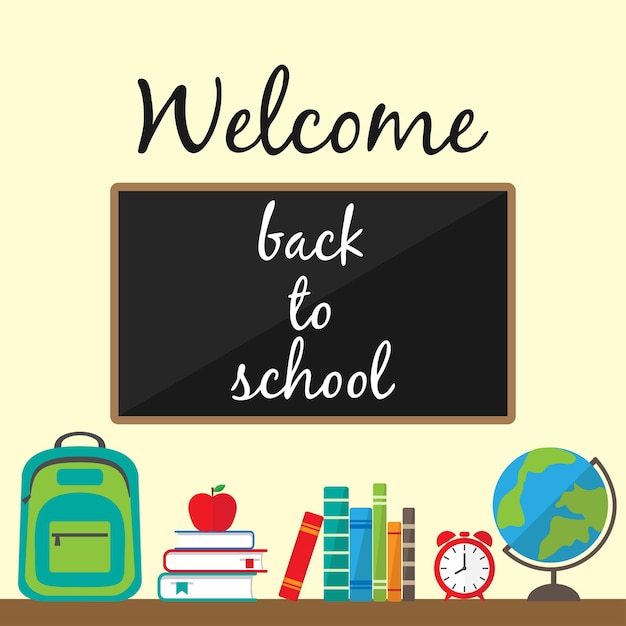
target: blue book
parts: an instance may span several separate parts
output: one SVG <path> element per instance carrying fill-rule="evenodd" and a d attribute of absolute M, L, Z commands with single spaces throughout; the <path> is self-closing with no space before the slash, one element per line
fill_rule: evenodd
<path fill-rule="evenodd" d="M 178 540 L 177 550 L 196 550 L 200 549 L 211 550 L 238 550 L 253 549 L 255 541 L 253 530 L 234 530 L 207 532 L 195 530 L 175 530 Z"/>
<path fill-rule="evenodd" d="M 348 601 L 349 597 L 349 488 L 345 486 L 326 486 L 324 490 L 324 532 L 323 536 L 324 548 L 323 596 L 325 601 Z"/>
<path fill-rule="evenodd" d="M 365 602 L 372 600 L 372 508 L 349 508 L 349 545 L 350 601 Z"/>

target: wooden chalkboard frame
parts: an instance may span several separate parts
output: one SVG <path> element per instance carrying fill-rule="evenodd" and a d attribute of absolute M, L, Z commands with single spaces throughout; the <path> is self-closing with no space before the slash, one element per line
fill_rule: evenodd
<path fill-rule="evenodd" d="M 212 423 L 253 424 L 391 424 L 507 424 L 515 421 L 515 187 L 508 183 L 320 183 L 116 183 L 110 189 L 111 213 L 111 359 L 110 367 L 111 383 L 111 420 L 119 424 L 189 424 Z M 299 192 L 332 191 L 425 191 L 429 192 L 472 191 L 503 192 L 507 194 L 507 408 L 504 415 L 471 416 L 463 415 L 430 416 L 426 415 L 364 416 L 342 415 L 296 416 L 220 416 L 184 415 L 128 416 L 119 414 L 119 243 L 119 193 L 126 191 L 223 191 L 227 192 L 256 191 L 295 191 Z"/>

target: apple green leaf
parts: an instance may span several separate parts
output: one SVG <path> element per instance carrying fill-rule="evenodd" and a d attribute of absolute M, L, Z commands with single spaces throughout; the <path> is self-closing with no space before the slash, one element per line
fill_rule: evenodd
<path fill-rule="evenodd" d="M 219 484 L 221 485 L 217 485 L 214 489 L 215 492 L 219 492 L 223 490 L 225 488 L 225 484 Z"/>

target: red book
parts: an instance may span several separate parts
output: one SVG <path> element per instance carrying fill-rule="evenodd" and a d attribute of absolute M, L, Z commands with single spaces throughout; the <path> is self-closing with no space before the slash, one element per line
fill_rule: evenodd
<path fill-rule="evenodd" d="M 164 569 L 169 572 L 266 572 L 262 560 L 266 549 L 234 550 L 171 549 L 166 551 L 163 559 Z"/>
<path fill-rule="evenodd" d="M 309 512 L 305 512 L 291 555 L 280 591 L 279 596 L 288 600 L 297 601 L 323 521 L 323 516 Z"/>

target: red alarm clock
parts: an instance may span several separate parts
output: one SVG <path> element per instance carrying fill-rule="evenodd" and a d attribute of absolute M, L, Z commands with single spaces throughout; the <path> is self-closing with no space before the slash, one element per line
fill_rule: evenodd
<path fill-rule="evenodd" d="M 439 585 L 446 594 L 445 600 L 454 597 L 462 599 L 477 597 L 484 601 L 483 594 L 490 585 L 493 579 L 495 571 L 495 563 L 489 548 L 492 544 L 492 537 L 485 531 L 479 531 L 471 538 L 469 532 L 460 532 L 457 538 L 452 531 L 444 531 L 437 537 L 437 545 L 441 547 L 435 559 L 434 566 L 435 577 Z"/>

